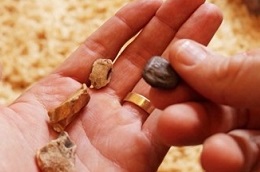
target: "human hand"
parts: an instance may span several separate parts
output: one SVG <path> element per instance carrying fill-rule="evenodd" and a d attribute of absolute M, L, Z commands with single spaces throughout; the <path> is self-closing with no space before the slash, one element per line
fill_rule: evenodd
<path fill-rule="evenodd" d="M 138 107 L 122 101 L 127 94 L 132 91 L 148 96 L 148 86 L 141 79 L 142 68 L 151 56 L 163 53 L 167 54 L 169 45 L 182 38 L 192 39 L 203 44 L 207 44 L 221 23 L 221 15 L 217 8 L 210 4 L 204 4 L 204 0 L 169 0 L 163 3 L 158 0 L 149 1 L 143 0 L 131 3 L 123 8 L 111 18 L 85 41 L 61 66 L 52 73 L 33 85 L 14 102 L 8 106 L 1 106 L 0 122 L 2 143 L 0 157 L 1 171 L 39 171 L 35 161 L 36 150 L 42 147 L 52 139 L 56 138 L 57 134 L 48 126 L 48 111 L 56 107 L 79 88 L 82 83 L 86 82 L 90 72 L 92 64 L 97 58 L 115 58 L 123 45 L 137 33 L 142 31 L 120 55 L 114 66 L 112 77 L 110 84 L 101 90 L 89 90 L 91 98 L 87 106 L 83 109 L 78 117 L 66 130 L 77 146 L 76 157 L 76 171 L 156 171 L 169 147 L 160 140 L 157 134 L 155 125 L 158 117 L 155 112 L 149 116 Z"/>
<path fill-rule="evenodd" d="M 260 170 L 259 156 L 260 138 L 260 116 L 260 94 L 258 90 L 258 86 L 260 82 L 258 71 L 260 68 L 260 49 L 238 54 L 232 57 L 224 57 L 212 52 L 203 46 L 190 40 L 180 40 L 173 45 L 169 57 L 171 63 L 184 80 L 176 90 L 163 92 L 158 90 L 151 90 L 151 100 L 159 107 L 165 109 L 160 116 L 158 122 L 158 132 L 165 144 L 173 145 L 184 145 L 203 144 L 203 149 L 201 157 L 201 161 L 202 165 L 207 172 L 255 172 Z M 154 97 L 162 96 L 159 100 Z M 180 94 L 185 91 L 189 93 Z M 166 101 L 159 101 L 163 99 Z"/>

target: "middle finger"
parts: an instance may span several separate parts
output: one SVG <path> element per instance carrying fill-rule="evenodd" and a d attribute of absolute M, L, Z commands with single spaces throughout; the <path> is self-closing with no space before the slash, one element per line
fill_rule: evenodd
<path fill-rule="evenodd" d="M 117 92 L 116 93 L 121 99 L 125 97 L 128 92 L 131 91 L 138 81 L 140 80 L 143 66 L 150 57 L 154 55 L 160 55 L 165 49 L 174 37 L 178 30 L 182 25 L 199 6 L 204 3 L 204 0 L 196 0 L 192 1 L 188 0 L 168 0 L 160 7 L 156 14 L 137 37 L 125 50 L 120 56 L 116 62 L 113 71 L 114 75 L 111 80 L 110 87 Z"/>
<path fill-rule="evenodd" d="M 194 14 L 190 17 L 188 21 L 184 23 L 180 30 L 178 32 L 173 40 L 167 48 L 165 52 L 163 53 L 163 57 L 169 57 L 169 53 L 172 52 L 171 47 L 177 40 L 182 39 L 190 39 L 200 43 L 206 46 L 210 41 L 219 27 L 222 21 L 222 15 L 219 9 L 214 5 L 209 3 L 205 3 L 198 8 Z M 163 109 L 169 105 L 178 103 L 186 101 L 201 99 L 202 97 L 185 83 L 186 82 L 182 82 L 176 87 L 178 88 L 163 91 L 156 89 L 151 89 L 149 96 L 152 101 L 158 108 Z"/>

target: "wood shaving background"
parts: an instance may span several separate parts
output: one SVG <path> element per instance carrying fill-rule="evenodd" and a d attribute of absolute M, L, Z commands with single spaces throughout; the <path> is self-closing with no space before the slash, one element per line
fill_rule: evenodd
<path fill-rule="evenodd" d="M 46 75 L 65 60 L 77 47 L 82 41 L 96 29 L 107 19 L 113 15 L 120 7 L 131 0 L 115 0 L 111 1 L 105 0 L 88 0 L 81 1 L 67 0 L 57 0 L 53 1 L 49 0 L 44 1 L 40 0 L 28 1 L 19 0 L 15 1 L 7 0 L 0 0 L 0 62 L 2 66 L 2 81 L 0 84 L 0 102 L 6 104 L 11 102 L 25 89 L 33 83 Z M 254 16 L 250 15 L 241 0 L 207 0 L 219 6 L 224 11 L 224 21 L 221 27 L 209 45 L 210 48 L 224 55 L 230 55 L 244 51 L 253 48 L 260 47 L 260 19 Z M 195 147 L 180 147 L 182 148 L 173 147 L 167 155 L 159 170 L 161 172 L 199 172 L 203 171 L 198 163 L 201 147 L 197 146 Z"/>

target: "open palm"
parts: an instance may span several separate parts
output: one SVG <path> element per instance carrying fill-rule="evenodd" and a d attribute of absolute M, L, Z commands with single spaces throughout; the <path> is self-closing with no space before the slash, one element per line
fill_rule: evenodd
<path fill-rule="evenodd" d="M 156 111 L 149 115 L 136 106 L 122 101 L 127 94 L 132 91 L 148 97 L 149 87 L 141 79 L 142 68 L 147 60 L 154 55 L 167 55 L 169 45 L 178 39 L 183 38 L 192 39 L 206 45 L 215 32 L 221 22 L 221 15 L 216 7 L 201 0 L 169 0 L 163 3 L 158 0 L 149 1 L 145 0 L 139 0 L 125 6 L 94 33 L 57 69 L 51 74 L 32 86 L 14 102 L 7 107 L 1 107 L 0 123 L 1 129 L 1 152 L 0 157 L 1 171 L 39 171 L 35 159 L 36 150 L 58 136 L 48 124 L 48 117 L 47 112 L 57 106 L 80 87 L 82 83 L 87 82 L 93 61 L 99 58 L 115 58 L 125 43 L 134 36 L 139 33 L 123 51 L 114 65 L 111 82 L 107 87 L 99 90 L 89 90 L 91 98 L 89 103 L 81 112 L 78 118 L 66 129 L 77 146 L 76 157 L 76 165 L 77 171 L 156 171 L 167 151 L 169 146 L 162 143 L 157 134 L 156 126 L 158 115 Z"/>

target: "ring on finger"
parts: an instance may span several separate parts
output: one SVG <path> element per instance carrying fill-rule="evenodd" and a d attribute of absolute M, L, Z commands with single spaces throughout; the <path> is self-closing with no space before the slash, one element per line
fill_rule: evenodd
<path fill-rule="evenodd" d="M 130 92 L 124 99 L 125 102 L 129 102 L 134 104 L 136 105 L 145 111 L 149 114 L 153 112 L 154 108 L 155 109 L 153 105 L 152 105 L 150 100 L 144 96 L 140 94 L 132 92 Z"/>

